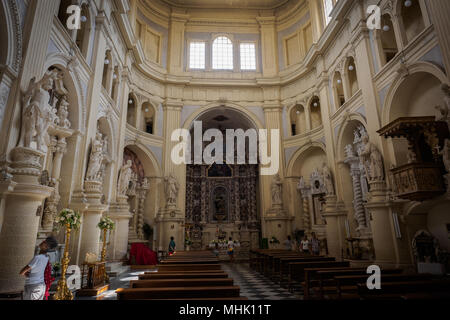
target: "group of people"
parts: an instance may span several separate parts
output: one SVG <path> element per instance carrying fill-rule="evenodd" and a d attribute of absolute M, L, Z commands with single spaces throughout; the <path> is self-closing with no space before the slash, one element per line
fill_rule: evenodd
<path fill-rule="evenodd" d="M 303 239 L 301 240 L 299 244 L 292 240 L 290 235 L 288 236 L 284 243 L 284 247 L 286 250 L 299 251 L 305 253 L 309 253 L 313 255 L 319 255 L 320 253 L 320 240 L 317 238 L 315 233 L 314 232 L 311 234 L 311 238 L 310 241 L 306 235 L 305 235 Z"/>

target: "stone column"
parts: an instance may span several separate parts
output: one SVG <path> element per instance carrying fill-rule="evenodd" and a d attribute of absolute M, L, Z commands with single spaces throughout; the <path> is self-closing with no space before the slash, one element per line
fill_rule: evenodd
<path fill-rule="evenodd" d="M 2 228 L 0 234 L 0 292 L 22 291 L 25 282 L 25 278 L 19 275 L 19 271 L 31 260 L 34 254 L 35 248 L 36 235 L 38 230 L 39 217 L 36 213 L 39 206 L 42 205 L 42 201 L 50 195 L 53 189 L 39 184 L 39 178 L 42 168 L 41 164 L 44 158 L 44 153 L 30 148 L 18 147 L 11 152 L 13 162 L 11 164 L 14 183 L 7 182 L 4 207 L 5 206 Z M 14 190 L 10 189 L 15 185 Z"/>
<path fill-rule="evenodd" d="M 387 267 L 397 266 L 398 261 L 397 256 L 397 246 L 395 238 L 395 232 L 392 217 L 392 208 L 393 204 L 389 197 L 388 191 L 384 181 L 373 181 L 368 183 L 370 184 L 370 199 L 366 205 L 366 207 L 369 211 L 372 218 L 371 222 L 373 243 L 375 251 L 376 260 L 375 263 L 380 266 Z"/>
<path fill-rule="evenodd" d="M 110 218 L 115 222 L 115 229 L 111 235 L 110 242 L 108 249 L 108 258 L 114 260 L 118 260 L 123 259 L 127 256 L 128 246 L 129 222 L 132 217 L 130 213 L 130 209 L 129 205 L 127 201 L 127 197 L 122 197 L 118 196 L 118 202 L 114 204 L 110 205 L 108 213 Z"/>
<path fill-rule="evenodd" d="M 86 253 L 93 253 L 99 256 L 100 252 L 100 235 L 101 231 L 97 226 L 102 216 L 103 212 L 107 210 L 108 206 L 100 202 L 103 195 L 101 191 L 102 189 L 102 183 L 99 181 L 86 181 L 84 187 L 85 188 L 84 192 L 86 200 L 86 210 L 82 214 L 82 227 L 80 231 L 80 244 L 78 250 L 76 263 L 79 264 L 83 263 L 86 255 Z"/>
<path fill-rule="evenodd" d="M 447 71 L 447 77 L 450 81 L 450 40 L 449 36 L 450 32 L 450 22 L 448 17 L 450 10 L 450 2 L 446 0 L 435 0 L 431 1 L 428 1 L 427 4 L 433 20 L 435 31 L 438 37 L 439 43 L 443 57 L 445 67 Z"/>
<path fill-rule="evenodd" d="M 302 203 L 303 213 L 303 227 L 305 231 L 305 233 L 310 233 L 311 229 L 310 209 L 310 205 L 309 201 L 310 197 L 310 191 L 311 187 L 310 186 L 303 183 L 303 185 L 298 186 L 298 190 L 301 192 Z"/>
<path fill-rule="evenodd" d="M 360 162 L 359 158 L 354 155 L 352 156 L 348 156 L 344 162 L 350 166 L 350 173 L 352 178 L 353 190 L 353 195 L 354 199 L 353 201 L 355 218 L 356 218 L 358 224 L 357 231 L 367 228 L 367 223 L 365 213 L 361 183 L 361 179 Z"/>
<path fill-rule="evenodd" d="M 177 165 L 172 161 L 171 154 L 172 149 L 178 142 L 171 141 L 171 136 L 173 131 L 181 127 L 180 120 L 182 105 L 180 97 L 182 90 L 178 87 L 172 87 L 171 91 L 178 99 L 167 99 L 163 106 L 164 116 L 164 177 L 168 177 L 171 173 L 179 183 L 180 188 L 176 197 L 175 204 L 167 204 L 165 191 L 160 199 L 160 207 L 155 221 L 157 224 L 158 245 L 160 250 L 167 250 L 171 236 L 174 236 L 178 250 L 184 247 L 184 239 L 185 234 L 184 227 L 185 194 L 186 176 L 186 172 L 185 165 Z M 164 179 L 161 179 L 161 186 L 164 191 L 165 184 Z"/>
<path fill-rule="evenodd" d="M 143 230 L 144 222 L 144 218 L 145 200 L 149 190 L 149 186 L 148 184 L 146 185 L 142 185 L 138 188 L 137 193 L 139 197 L 138 204 L 138 208 L 136 218 L 137 216 L 137 228 L 136 228 L 138 238 L 142 240 L 144 239 L 144 234 Z"/>
<path fill-rule="evenodd" d="M 326 201 L 326 205 L 324 211 L 322 215 L 326 221 L 326 233 L 328 249 L 329 255 L 339 260 L 342 258 L 342 250 L 344 246 L 345 242 L 345 219 L 347 215 L 346 211 L 343 208 L 342 204 L 337 202 L 337 197 L 333 195 L 325 197 Z"/>
<path fill-rule="evenodd" d="M 276 27 L 276 18 L 272 16 L 273 17 L 258 17 L 256 18 L 260 26 L 261 40 L 262 62 L 262 69 L 263 76 L 268 78 L 273 77 L 278 75 L 278 51 Z"/>
<path fill-rule="evenodd" d="M 184 14 L 172 12 L 170 17 L 168 55 L 168 69 L 169 73 L 173 75 L 182 73 L 184 64 L 183 61 L 185 25 L 189 18 L 189 16 Z"/>

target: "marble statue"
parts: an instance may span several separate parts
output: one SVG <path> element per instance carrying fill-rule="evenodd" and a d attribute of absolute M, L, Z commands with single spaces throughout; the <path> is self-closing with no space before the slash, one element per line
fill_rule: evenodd
<path fill-rule="evenodd" d="M 164 179 L 165 181 L 165 190 L 167 202 L 168 205 L 176 205 L 177 198 L 180 186 L 177 180 L 173 175 L 172 172 L 169 176 Z"/>
<path fill-rule="evenodd" d="M 57 116 L 58 116 L 59 121 L 58 122 L 59 126 L 60 126 L 67 129 L 71 127 L 71 124 L 69 120 L 68 119 L 69 111 L 68 113 L 68 108 L 69 104 L 66 96 L 63 96 L 61 99 L 60 105 Z"/>
<path fill-rule="evenodd" d="M 131 168 L 132 166 L 132 161 L 128 160 L 126 164 L 121 167 L 120 172 L 118 184 L 118 195 L 126 195 L 126 193 L 128 189 L 132 174 L 133 173 Z"/>
<path fill-rule="evenodd" d="M 46 72 L 40 81 L 36 82 L 34 76 L 30 81 L 28 88 L 23 99 L 22 130 L 22 142 L 24 147 L 29 148 L 31 147 L 31 143 L 35 140 L 37 145 L 36 149 L 45 152 L 46 150 L 46 141 L 49 139 L 47 131 L 53 119 L 52 114 L 52 107 L 49 103 L 50 99 L 49 91 L 53 89 L 54 80 L 56 76 L 55 71 Z"/>
<path fill-rule="evenodd" d="M 282 182 L 280 177 L 279 174 L 276 174 L 272 182 L 271 188 L 272 198 L 272 202 L 274 205 L 281 204 L 282 202 Z"/>
<path fill-rule="evenodd" d="M 363 135 L 362 140 L 363 146 L 359 155 L 365 168 L 366 175 L 369 181 L 384 181 L 384 175 L 382 155 L 378 149 L 374 144 L 369 141 L 368 135 Z"/>
<path fill-rule="evenodd" d="M 322 176 L 323 174 L 324 183 L 327 195 L 335 195 L 335 192 L 332 177 L 331 173 L 326 163 L 323 163 Z"/>
<path fill-rule="evenodd" d="M 297 189 L 301 190 L 305 188 L 305 182 L 303 177 L 304 176 L 300 177 L 299 184 L 298 182 Z"/>
<path fill-rule="evenodd" d="M 450 173 L 450 140 L 448 139 L 445 140 L 444 148 L 440 151 L 439 150 L 439 155 L 442 155 L 445 168 L 448 173 Z"/>
<path fill-rule="evenodd" d="M 97 182 L 100 178 L 102 162 L 103 162 L 103 142 L 102 138 L 103 136 L 98 130 L 96 136 L 93 142 L 92 149 L 90 155 L 88 167 L 86 175 L 86 179 L 91 181 L 96 180 Z"/>

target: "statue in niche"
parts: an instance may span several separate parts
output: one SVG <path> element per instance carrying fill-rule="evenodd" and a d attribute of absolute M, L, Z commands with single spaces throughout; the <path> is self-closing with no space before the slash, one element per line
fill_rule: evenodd
<path fill-rule="evenodd" d="M 436 106 L 435 108 L 440 111 L 440 116 L 436 117 L 436 121 L 449 121 L 450 101 L 450 87 L 446 84 L 442 84 L 441 87 L 442 92 L 443 90 L 444 96 L 444 101 L 445 105 L 443 106 Z"/>
<path fill-rule="evenodd" d="M 165 190 L 167 202 L 167 205 L 172 205 L 176 206 L 177 199 L 178 193 L 180 187 L 178 182 L 176 178 L 174 177 L 172 173 L 168 176 L 168 177 L 164 178 L 165 182 Z"/>
<path fill-rule="evenodd" d="M 120 172 L 118 184 L 118 195 L 125 196 L 129 187 L 130 182 L 132 174 L 133 173 L 131 168 L 132 166 L 132 161 L 128 160 L 125 165 L 124 164 L 120 170 Z"/>
<path fill-rule="evenodd" d="M 323 163 L 322 176 L 323 174 L 324 183 L 327 195 L 335 195 L 334 187 L 331 173 L 326 163 Z"/>
<path fill-rule="evenodd" d="M 271 188 L 272 198 L 272 204 L 274 205 L 278 205 L 282 204 L 282 181 L 279 175 L 280 174 L 276 174 L 272 182 Z"/>
<path fill-rule="evenodd" d="M 215 219 L 219 221 L 221 221 L 225 218 L 226 214 L 226 202 L 225 197 L 223 193 L 217 193 L 216 192 L 214 201 L 215 213 Z"/>
<path fill-rule="evenodd" d="M 369 181 L 384 181 L 384 173 L 382 156 L 379 150 L 374 144 L 369 141 L 369 136 L 366 134 L 362 136 L 362 141 L 363 145 L 361 151 L 359 155 L 364 165 L 366 175 Z"/>
<path fill-rule="evenodd" d="M 450 140 L 448 139 L 446 139 L 444 144 L 444 148 L 440 151 L 438 146 L 438 154 L 441 155 L 442 155 L 445 168 L 448 173 L 450 173 Z"/>
<path fill-rule="evenodd" d="M 60 101 L 60 104 L 57 116 L 58 116 L 58 125 L 64 128 L 69 129 L 71 126 L 71 124 L 69 120 L 68 119 L 69 111 L 68 113 L 68 108 L 69 104 L 66 96 L 63 96 Z"/>
<path fill-rule="evenodd" d="M 53 89 L 53 85 L 57 75 L 57 71 L 47 71 L 40 81 L 36 82 L 34 76 L 30 81 L 28 88 L 23 99 L 22 128 L 22 136 L 21 141 L 24 147 L 30 148 L 32 143 L 35 139 L 38 151 L 46 151 L 46 143 L 49 139 L 47 131 L 49 126 L 53 120 L 52 106 L 49 104 L 50 100 L 50 95 L 49 91 Z"/>
<path fill-rule="evenodd" d="M 103 136 L 98 130 L 96 136 L 93 142 L 92 149 L 90 155 L 87 173 L 86 174 L 86 180 L 93 181 L 100 181 L 101 177 L 101 168 L 103 160 L 103 142 L 102 138 Z"/>

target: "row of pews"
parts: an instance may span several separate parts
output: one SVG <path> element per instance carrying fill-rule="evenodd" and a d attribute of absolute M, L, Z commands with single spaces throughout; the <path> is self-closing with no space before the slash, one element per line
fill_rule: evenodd
<path fill-rule="evenodd" d="M 250 250 L 250 268 L 257 271 L 282 286 L 287 288 L 292 292 L 296 289 L 303 291 L 304 299 L 396 299 L 421 299 L 450 298 L 450 279 L 446 278 L 433 276 L 429 274 L 406 274 L 403 269 L 391 268 L 381 269 L 381 289 L 370 290 L 367 285 L 367 279 L 371 275 L 367 273 L 367 268 L 357 267 L 351 267 L 348 261 L 336 261 L 334 257 L 315 256 L 287 250 L 264 249 Z"/>
<path fill-rule="evenodd" d="M 185 252 L 178 252 L 164 260 L 160 264 L 156 266 L 156 272 L 152 272 L 148 271 L 143 274 L 139 275 L 139 280 L 132 280 L 129 287 L 116 290 L 118 300 L 248 300 L 244 297 L 240 297 L 240 287 L 234 285 L 233 280 L 221 267 L 218 258 L 213 255 L 211 251 L 187 251 Z"/>

